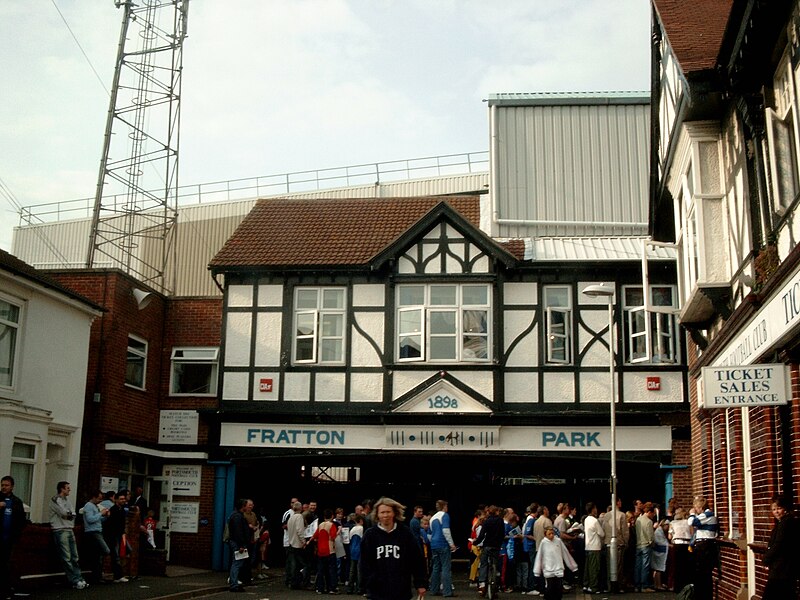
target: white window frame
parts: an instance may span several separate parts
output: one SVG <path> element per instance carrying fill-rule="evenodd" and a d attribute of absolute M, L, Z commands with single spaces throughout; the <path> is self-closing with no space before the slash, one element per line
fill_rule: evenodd
<path fill-rule="evenodd" d="M 293 308 L 292 353 L 292 364 L 314 364 L 337 365 L 345 364 L 346 354 L 347 310 L 347 289 L 342 286 L 297 286 L 294 291 Z M 331 341 L 337 343 L 339 347 L 341 358 L 337 360 L 323 360 L 320 349 L 325 341 Z M 323 320 L 330 315 L 341 319 L 341 335 L 324 335 Z M 298 299 L 300 291 L 316 291 L 316 308 L 298 308 Z M 342 294 L 341 307 L 324 307 L 324 299 L 326 291 L 335 291 Z M 312 340 L 312 346 L 311 358 L 297 358 L 298 342 L 303 340 Z M 310 315 L 312 320 L 312 332 L 305 334 L 298 334 L 298 317 Z"/>
<path fill-rule="evenodd" d="M 126 358 L 125 386 L 140 390 L 146 390 L 147 362 L 149 346 L 147 341 L 133 334 L 128 334 L 128 342 Z M 142 376 L 141 387 L 134 382 L 128 381 L 128 367 L 131 355 L 142 359 Z M 144 345 L 144 350 L 131 346 L 130 341 L 133 340 Z"/>
<path fill-rule="evenodd" d="M 14 300 L 9 296 L 0 294 L 0 301 L 1 301 L 17 309 L 17 321 L 15 322 L 0 316 L 0 323 L 6 332 L 14 332 L 14 341 L 11 350 L 13 356 L 10 356 L 8 367 L 9 371 L 8 376 L 8 383 L 3 383 L 0 379 L 0 389 L 13 390 L 16 384 L 16 374 L 18 373 L 22 335 L 22 326 L 24 315 L 24 303 L 18 300 Z"/>
<path fill-rule="evenodd" d="M 648 298 L 645 304 L 628 304 L 628 290 L 642 290 L 642 285 L 623 286 L 622 292 L 623 312 L 624 357 L 626 363 L 676 364 L 680 361 L 677 324 L 677 288 L 673 285 L 651 284 L 648 288 Z M 653 303 L 654 292 L 662 288 L 670 290 L 671 305 L 667 306 Z M 644 338 L 645 351 L 642 355 L 632 356 L 637 340 Z M 667 350 L 665 357 L 663 350 Z"/>
<path fill-rule="evenodd" d="M 573 319 L 572 286 L 543 286 L 543 293 L 545 317 L 546 362 L 550 363 L 567 365 L 572 363 L 572 327 Z M 566 292 L 566 305 L 551 304 L 550 298 L 556 290 Z M 554 331 L 556 324 L 552 321 L 555 314 L 563 315 L 564 333 L 558 333 Z M 556 358 L 556 340 L 563 340 L 565 358 Z"/>
<path fill-rule="evenodd" d="M 219 347 L 174 347 L 171 354 L 170 381 L 170 396 L 216 396 L 217 390 L 218 371 L 219 361 Z M 178 375 L 175 367 L 185 364 L 194 365 L 209 365 L 210 369 L 208 389 L 208 392 L 183 392 L 175 391 L 175 387 L 178 383 Z"/>
<path fill-rule="evenodd" d="M 11 475 L 15 480 L 15 494 L 20 497 L 24 503 L 30 506 L 32 505 L 32 495 L 35 488 L 36 466 L 40 444 L 36 441 L 28 439 L 15 438 L 12 445 L 9 471 Z M 33 448 L 33 457 L 18 456 L 14 454 L 14 450 L 17 445 L 29 446 Z M 28 483 L 29 489 L 23 489 L 22 479 L 18 470 L 15 465 L 25 468 L 29 473 Z"/>
<path fill-rule="evenodd" d="M 396 362 L 401 363 L 413 362 L 436 363 L 487 363 L 492 361 L 492 289 L 490 284 L 458 283 L 410 283 L 396 285 L 395 354 Z M 432 339 L 455 337 L 455 356 L 451 358 L 430 358 Z M 455 314 L 455 323 L 453 334 L 431 332 L 431 315 L 442 312 Z M 422 304 L 401 305 L 401 290 L 409 287 L 422 287 L 424 298 Z M 444 287 L 455 287 L 455 300 L 453 304 L 432 303 L 431 298 L 431 291 Z M 400 314 L 414 312 L 420 313 L 420 330 L 408 331 L 400 331 Z M 410 336 L 420 339 L 420 356 L 401 357 L 401 341 Z M 465 331 L 469 324 L 464 315 L 469 312 L 484 313 L 486 322 L 485 331 Z M 485 289 L 486 303 L 476 304 L 467 303 L 464 299 L 464 291 L 472 287 L 479 287 Z M 486 357 L 470 355 L 469 340 L 485 338 Z"/>
<path fill-rule="evenodd" d="M 789 207 L 800 192 L 800 146 L 798 142 L 798 129 L 795 88 L 796 73 L 792 69 L 787 50 L 776 71 L 773 81 L 775 108 L 766 108 L 766 121 L 768 153 L 773 197 L 773 209 L 781 215 Z"/>

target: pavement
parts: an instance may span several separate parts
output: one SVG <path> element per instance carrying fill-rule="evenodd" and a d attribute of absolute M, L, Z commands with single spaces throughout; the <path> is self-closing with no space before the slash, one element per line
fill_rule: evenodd
<path fill-rule="evenodd" d="M 247 586 L 244 593 L 232 593 L 228 591 L 227 573 L 167 566 L 167 576 L 144 576 L 133 579 L 126 583 L 111 583 L 90 586 L 83 590 L 74 590 L 63 581 L 32 587 L 25 593 L 18 593 L 14 600 L 58 600 L 62 599 L 79 600 L 178 600 L 193 598 L 240 598 L 244 600 L 315 600 L 319 597 L 314 590 L 290 590 L 284 584 L 284 571 L 280 568 L 269 569 L 267 580 L 256 581 L 253 586 Z M 672 592 L 610 594 L 587 594 L 577 588 L 564 593 L 563 600 L 602 600 L 610 598 L 632 600 L 673 600 L 676 595 Z M 478 600 L 478 596 L 474 588 L 469 587 L 466 577 L 454 572 L 455 598 Z M 523 596 L 520 592 L 501 593 L 500 600 L 522 600 Z M 342 599 L 362 600 L 360 596 L 341 593 Z"/>

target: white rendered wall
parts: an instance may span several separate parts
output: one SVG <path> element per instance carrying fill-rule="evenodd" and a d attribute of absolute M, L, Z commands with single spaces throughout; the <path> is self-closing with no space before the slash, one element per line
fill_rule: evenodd
<path fill-rule="evenodd" d="M 0 273 L 0 287 L 9 299 L 22 304 L 13 390 L 0 390 L 0 468 L 5 475 L 8 471 L 14 440 L 35 444 L 36 458 L 31 496 L 31 518 L 35 523 L 47 520 L 45 499 L 55 494 L 55 481 L 66 480 L 76 484 L 78 479 L 80 440 L 83 420 L 91 323 L 97 314 L 89 307 L 59 294 Z"/>

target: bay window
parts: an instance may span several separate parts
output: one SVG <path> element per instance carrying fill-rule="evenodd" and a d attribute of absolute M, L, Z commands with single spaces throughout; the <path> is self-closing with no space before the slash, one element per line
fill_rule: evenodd
<path fill-rule="evenodd" d="M 649 297 L 646 305 L 642 286 L 628 286 L 623 288 L 623 325 L 626 362 L 631 363 L 641 362 L 674 364 L 678 362 L 677 341 L 677 304 L 674 286 L 662 285 L 651 285 L 648 289 Z"/>

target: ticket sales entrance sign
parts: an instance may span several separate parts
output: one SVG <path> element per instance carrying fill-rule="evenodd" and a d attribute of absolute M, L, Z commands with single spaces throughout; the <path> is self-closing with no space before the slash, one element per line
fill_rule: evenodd
<path fill-rule="evenodd" d="M 708 409 L 738 407 L 773 406 L 787 404 L 790 395 L 788 374 L 786 364 L 760 364 L 718 367 L 706 367 L 702 369 L 703 388 L 702 407 Z"/>
<path fill-rule="evenodd" d="M 409 426 L 405 427 L 353 425 L 335 426 L 284 424 L 221 423 L 220 445 L 231 447 L 343 450 L 433 450 L 554 451 L 610 451 L 610 427 L 489 427 Z M 616 449 L 620 451 L 651 450 L 671 450 L 671 427 L 617 427 Z"/>

